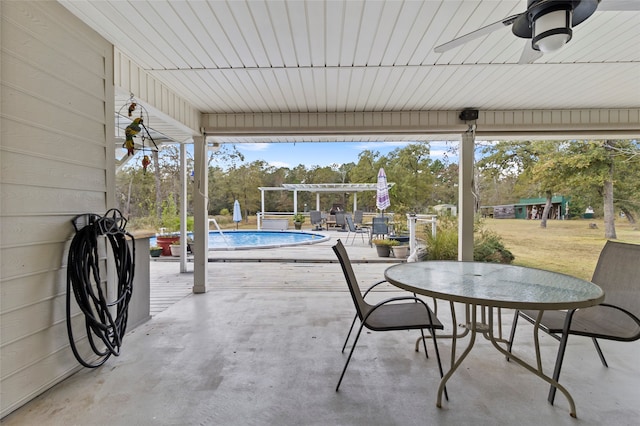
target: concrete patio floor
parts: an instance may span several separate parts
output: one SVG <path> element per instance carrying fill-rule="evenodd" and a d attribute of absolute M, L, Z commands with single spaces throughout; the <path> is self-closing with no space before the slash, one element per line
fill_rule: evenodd
<path fill-rule="evenodd" d="M 554 406 L 547 404 L 548 385 L 518 365 L 508 362 L 482 337 L 448 384 L 450 400 L 440 409 L 435 404 L 439 376 L 432 342 L 428 343 L 430 359 L 414 351 L 416 332 L 363 333 L 339 392 L 334 389 L 347 356 L 339 351 L 355 312 L 342 273 L 330 248 L 336 236 L 330 242 L 260 254 L 264 262 L 248 261 L 257 253 L 226 252 L 227 259 L 210 262 L 207 294 L 190 294 L 193 273 L 180 273 L 177 262 L 161 261 L 151 263 L 152 289 L 174 286 L 173 301 L 155 314 L 151 320 L 126 334 L 121 355 L 95 370 L 82 370 L 2 420 L 5 425 L 458 425 L 637 425 L 640 413 L 640 344 L 602 341 L 602 347 L 610 367 L 602 367 L 590 339 L 570 337 L 561 380 L 576 400 L 578 419 L 570 418 L 567 401 L 559 392 Z M 357 263 L 353 267 L 363 287 L 381 278 L 389 263 L 374 262 L 375 250 L 359 242 L 346 248 Z M 531 326 L 523 323 L 518 330 L 515 352 L 532 361 Z M 558 342 L 541 334 L 542 358 L 548 374 L 552 371 Z M 449 366 L 450 340 L 440 339 L 439 344 L 445 369 Z M 401 294 L 390 285 L 371 295 L 373 300 Z M 438 315 L 450 333 L 452 327 L 449 312 L 442 303 Z M 502 320 L 507 334 L 513 313 L 505 312 Z M 295 257 L 296 263 L 281 260 Z"/>

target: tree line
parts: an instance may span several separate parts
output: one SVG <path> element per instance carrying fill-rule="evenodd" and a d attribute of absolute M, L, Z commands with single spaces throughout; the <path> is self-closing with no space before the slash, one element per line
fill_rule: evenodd
<path fill-rule="evenodd" d="M 474 189 L 477 207 L 517 203 L 521 199 L 563 195 L 571 197 L 572 214 L 577 215 L 589 206 L 607 219 L 621 212 L 633 223 L 640 210 L 640 143 L 634 140 L 600 141 L 506 141 L 477 144 Z M 245 218 L 261 210 L 260 187 L 278 187 L 286 183 L 376 183 L 379 168 L 384 168 L 389 181 L 396 184 L 390 189 L 391 210 L 397 213 L 415 212 L 424 214 L 438 204 L 457 204 L 458 164 L 448 159 L 456 155 L 457 144 L 452 143 L 448 155 L 441 159 L 431 158 L 429 142 L 419 142 L 400 147 L 383 156 L 377 150 L 364 150 L 359 154 L 357 162 L 319 166 L 274 167 L 261 160 L 246 162 L 242 154 L 232 145 L 223 145 L 218 152 L 208 154 L 209 176 L 208 213 L 212 215 L 226 214 L 233 209 L 234 200 L 239 199 Z M 154 157 L 146 172 L 134 161 L 116 174 L 116 198 L 123 212 L 134 221 L 146 220 L 149 226 L 157 225 L 165 217 L 176 216 L 179 193 L 179 151 L 176 145 L 165 145 Z M 270 191 L 265 193 L 265 211 L 292 211 L 293 196 L 289 191 Z M 322 208 L 328 210 L 333 204 L 352 205 L 351 194 L 321 193 L 320 200 Z M 375 211 L 375 192 L 358 195 L 358 207 L 366 211 Z M 316 194 L 301 191 L 298 195 L 298 210 L 302 210 L 306 203 L 310 210 L 316 207 Z M 187 186 L 187 206 L 192 209 L 193 186 L 190 182 Z M 187 171 L 193 170 L 193 158 L 187 157 Z"/>

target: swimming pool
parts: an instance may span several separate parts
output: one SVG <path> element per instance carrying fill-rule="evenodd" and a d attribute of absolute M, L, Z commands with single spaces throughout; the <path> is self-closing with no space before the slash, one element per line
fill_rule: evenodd
<path fill-rule="evenodd" d="M 328 236 L 316 233 L 296 231 L 261 231 L 257 230 L 247 231 L 224 230 L 221 235 L 219 231 L 209 231 L 208 247 L 210 251 L 215 250 L 235 250 L 264 249 L 318 243 L 329 240 Z M 150 245 L 155 245 L 155 238 L 150 238 Z"/>

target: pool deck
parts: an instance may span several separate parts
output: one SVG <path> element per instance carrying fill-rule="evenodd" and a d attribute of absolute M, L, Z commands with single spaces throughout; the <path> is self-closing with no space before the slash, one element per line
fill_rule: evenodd
<path fill-rule="evenodd" d="M 282 274 L 297 272 L 289 264 L 330 264 L 339 262 L 331 248 L 339 238 L 345 243 L 347 251 L 353 264 L 375 264 L 380 267 L 374 269 L 379 274 L 390 265 L 406 260 L 391 257 L 385 258 L 378 257 L 375 246 L 370 248 L 366 236 L 364 243 L 358 234 L 352 245 L 350 235 L 348 244 L 346 244 L 347 233 L 337 230 L 313 231 L 309 229 L 302 229 L 306 232 L 312 232 L 328 236 L 329 239 L 318 243 L 274 248 L 244 250 L 209 250 L 209 263 L 213 265 L 219 263 L 269 263 Z M 151 278 L 150 287 L 150 314 L 154 316 L 162 312 L 188 295 L 192 294 L 193 280 L 193 256 L 188 255 L 187 273 L 180 273 L 178 267 L 179 257 L 169 257 L 151 258 L 150 273 Z M 220 271 L 216 268 L 209 268 L 209 275 L 218 275 Z"/>
<path fill-rule="evenodd" d="M 338 239 L 342 240 L 353 263 L 397 263 L 406 259 L 386 258 L 378 258 L 375 246 L 369 247 L 366 235 L 363 242 L 360 234 L 356 235 L 355 241 L 352 243 L 353 234 L 349 236 L 349 244 L 346 243 L 348 232 L 336 230 L 314 231 L 310 229 L 303 229 L 303 231 L 316 233 L 330 238 L 319 243 L 258 249 L 226 250 L 209 250 L 209 262 L 272 262 L 335 263 L 337 259 L 331 248 Z M 152 261 L 178 261 L 175 257 L 152 258 Z M 188 260 L 192 260 L 191 255 Z"/>

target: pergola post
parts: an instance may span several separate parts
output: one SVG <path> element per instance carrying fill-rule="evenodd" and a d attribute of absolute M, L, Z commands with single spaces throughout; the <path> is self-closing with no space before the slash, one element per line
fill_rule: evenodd
<path fill-rule="evenodd" d="M 320 194 L 318 191 L 316 194 L 316 210 L 318 211 L 322 210 L 320 208 Z"/>
<path fill-rule="evenodd" d="M 293 193 L 293 211 L 294 215 L 297 214 L 297 190 L 294 190 Z"/>

